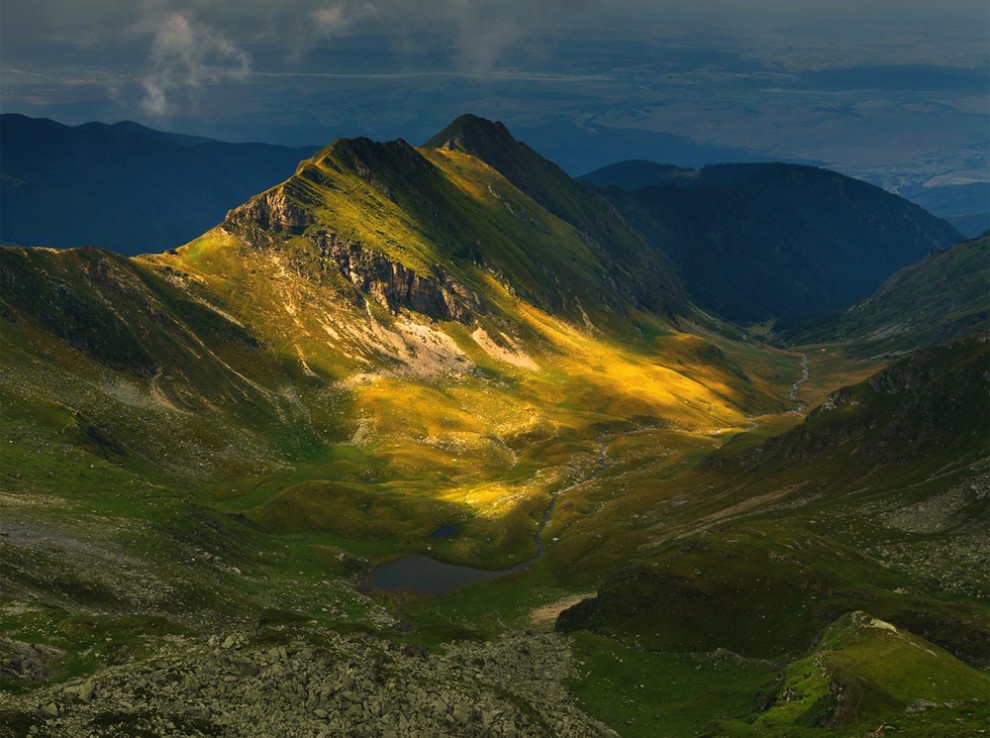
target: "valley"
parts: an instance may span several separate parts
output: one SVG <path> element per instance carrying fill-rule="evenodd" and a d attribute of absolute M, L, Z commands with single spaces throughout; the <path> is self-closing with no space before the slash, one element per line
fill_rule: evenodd
<path fill-rule="evenodd" d="M 0 735 L 325 736 L 861 736 L 889 724 L 902 736 L 973 735 L 987 729 L 990 677 L 986 512 L 989 494 L 985 270 L 975 269 L 987 237 L 934 254 L 842 312 L 759 338 L 693 296 L 675 263 L 606 194 L 573 180 L 495 124 L 465 115 L 422 147 L 344 138 L 301 163 L 294 176 L 231 211 L 223 222 L 180 249 L 128 258 L 98 249 L 4 248 L 0 254 Z M 401 560 L 459 567 L 473 583 L 433 588 L 380 578 L 383 566 Z M 779 293 L 758 308 L 782 310 Z M 722 296 L 738 298 L 738 280 Z"/>

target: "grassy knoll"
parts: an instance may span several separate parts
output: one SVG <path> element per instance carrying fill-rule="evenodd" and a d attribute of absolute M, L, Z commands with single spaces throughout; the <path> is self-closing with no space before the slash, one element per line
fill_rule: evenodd
<path fill-rule="evenodd" d="M 729 652 L 698 654 L 646 651 L 621 645 L 612 640 L 585 633 L 576 635 L 574 649 L 581 666 L 581 677 L 574 682 L 573 688 L 582 706 L 614 727 L 625 738 L 648 738 L 710 735 L 715 722 L 748 716 L 754 709 L 755 695 L 773 679 L 777 668 L 774 663 L 742 659 Z"/>

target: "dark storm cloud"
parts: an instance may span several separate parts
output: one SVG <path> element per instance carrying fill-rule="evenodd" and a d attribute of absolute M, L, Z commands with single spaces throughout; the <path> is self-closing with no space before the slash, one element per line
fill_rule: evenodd
<path fill-rule="evenodd" d="M 73 96 L 81 94 L 81 81 L 104 89 L 104 96 L 118 98 L 121 109 L 155 115 L 198 111 L 205 85 L 250 80 L 254 73 L 338 73 L 341 54 L 328 61 L 327 51 L 338 49 L 346 39 L 364 38 L 362 56 L 349 59 L 347 72 L 361 69 L 362 63 L 381 70 L 388 55 L 401 61 L 405 71 L 427 68 L 470 75 L 511 70 L 538 58 L 560 34 L 582 29 L 600 39 L 632 34 L 646 40 L 677 26 L 693 30 L 713 23 L 737 39 L 783 23 L 786 16 L 826 17 L 838 31 L 827 45 L 808 54 L 788 34 L 746 45 L 753 57 L 773 58 L 772 44 L 791 51 L 779 63 L 789 65 L 814 57 L 819 67 L 845 65 L 842 28 L 857 28 L 856 18 L 882 18 L 883 29 L 913 26 L 918 35 L 928 28 L 921 18 L 968 19 L 980 25 L 987 17 L 986 0 L 954 0 L 934 8 L 928 0 L 753 0 L 417 0 L 137 0 L 37 0 L 4 4 L 0 26 L 0 59 L 4 74 L 3 100 L 55 101 L 71 87 Z M 897 34 L 878 37 L 877 49 Z"/>
<path fill-rule="evenodd" d="M 3 12 L 4 65 L 41 73 L 85 61 L 94 66 L 137 76 L 144 90 L 141 106 L 147 113 L 164 114 L 173 108 L 172 96 L 181 92 L 183 100 L 195 103 L 200 85 L 226 79 L 244 79 L 252 68 L 252 58 L 260 54 L 291 69 L 304 70 L 312 51 L 341 37 L 360 33 L 380 37 L 381 43 L 445 58 L 451 68 L 469 72 L 486 72 L 498 67 L 505 53 L 589 11 L 604 6 L 595 0 L 426 0 L 414 3 L 395 0 L 292 0 L 275 4 L 267 0 L 145 0 L 136 3 L 122 0 L 40 0 L 6 5 Z"/>

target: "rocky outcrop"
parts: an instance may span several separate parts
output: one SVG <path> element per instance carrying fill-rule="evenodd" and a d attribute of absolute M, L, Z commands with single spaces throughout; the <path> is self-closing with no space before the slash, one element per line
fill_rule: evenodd
<path fill-rule="evenodd" d="M 228 213 L 228 221 L 251 224 L 256 227 L 269 231 L 282 232 L 300 232 L 315 222 L 313 216 L 303 207 L 295 202 L 287 195 L 285 185 L 269 191 Z"/>
<path fill-rule="evenodd" d="M 377 251 L 339 236 L 335 233 L 309 228 L 317 222 L 305 205 L 307 193 L 297 178 L 256 198 L 250 202 L 228 213 L 225 229 L 238 233 L 249 243 L 266 248 L 282 249 L 285 234 L 302 235 L 314 245 L 317 264 L 304 264 L 309 258 L 293 258 L 299 270 L 322 273 L 333 267 L 357 289 L 394 313 L 403 307 L 439 320 L 456 320 L 465 324 L 473 324 L 475 315 L 483 313 L 482 303 L 475 293 L 440 270 L 425 276 Z"/>
<path fill-rule="evenodd" d="M 338 271 L 360 291 L 369 295 L 378 303 L 394 312 L 403 307 L 443 320 L 455 320 L 467 324 L 474 323 L 474 314 L 483 311 L 478 295 L 440 271 L 431 277 L 424 277 L 404 265 L 391 260 L 381 253 L 343 239 L 333 233 L 323 233 L 312 237 L 323 258 L 336 264 Z"/>
<path fill-rule="evenodd" d="M 52 647 L 38 644 L 29 644 L 4 637 L 0 637 L 0 680 L 11 680 L 27 682 L 37 682 L 50 678 L 51 674 L 50 663 L 56 661 L 62 656 L 61 652 Z"/>
<path fill-rule="evenodd" d="M 580 710 L 566 684 L 579 675 L 567 639 L 550 634 L 505 636 L 490 642 L 459 642 L 448 644 L 441 653 L 366 635 L 342 635 L 329 631 L 278 627 L 259 631 L 218 634 L 207 639 L 174 638 L 149 660 L 122 664 L 65 685 L 54 685 L 21 695 L 0 693 L 0 736 L 4 720 L 23 727 L 24 733 L 56 737 L 150 735 L 172 738 L 199 736 L 306 738 L 338 736 L 424 738 L 439 736 L 486 736 L 490 738 L 614 738 L 616 733 Z"/>

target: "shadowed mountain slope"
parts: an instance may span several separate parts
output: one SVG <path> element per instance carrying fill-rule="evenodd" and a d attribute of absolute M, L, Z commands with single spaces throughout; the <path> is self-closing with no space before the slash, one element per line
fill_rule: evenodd
<path fill-rule="evenodd" d="M 60 247 L 94 245 L 128 254 L 152 252 L 181 245 L 221 221 L 226 210 L 289 175 L 301 159 L 311 156 L 313 148 L 294 148 L 260 144 L 229 144 L 207 139 L 159 132 L 130 122 L 107 125 L 91 123 L 71 128 L 49 120 L 5 113 L 0 120 L 0 182 L 3 204 L 0 214 L 0 239 L 3 243 Z"/>
<path fill-rule="evenodd" d="M 967 238 L 976 238 L 990 228 L 990 182 L 974 182 L 963 184 L 939 184 L 931 183 L 907 185 L 899 183 L 895 191 L 899 195 L 949 223 Z M 651 160 L 623 160 L 578 177 L 600 188 L 612 186 L 633 190 L 660 185 L 689 185 L 686 181 L 698 177 L 704 169 L 692 169 L 657 163 Z M 816 162 L 800 162 L 808 165 Z"/>
<path fill-rule="evenodd" d="M 837 314 L 802 327 L 786 337 L 794 343 L 810 343 L 826 341 L 848 342 L 847 351 L 860 355 L 902 354 L 922 346 L 948 342 L 987 328 L 990 317 L 990 237 L 960 243 L 946 250 L 932 253 L 916 264 L 901 270 L 889 279 L 869 298 Z"/>
<path fill-rule="evenodd" d="M 689 295 L 702 307 L 730 320 L 743 323 L 775 320 L 784 326 L 841 308 L 867 296 L 896 270 L 915 262 L 934 249 L 943 249 L 961 239 L 953 227 L 905 200 L 866 183 L 822 169 L 786 164 L 734 164 L 709 166 L 695 172 L 656 171 L 666 184 L 631 190 L 610 186 L 601 192 L 620 211 L 627 222 L 667 256 L 683 280 Z"/>

